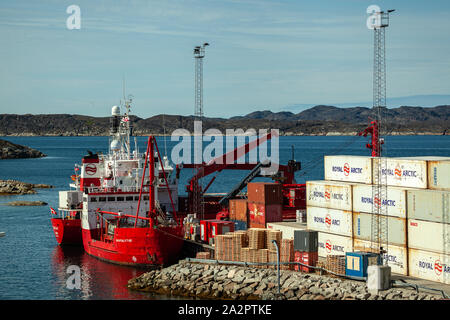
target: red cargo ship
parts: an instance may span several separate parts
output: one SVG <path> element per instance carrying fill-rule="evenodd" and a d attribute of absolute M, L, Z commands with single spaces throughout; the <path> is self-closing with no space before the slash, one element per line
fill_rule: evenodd
<path fill-rule="evenodd" d="M 113 107 L 112 114 L 109 153 L 104 155 L 90 153 L 82 159 L 81 175 L 75 177 L 74 190 L 60 192 L 59 216 L 63 212 L 76 212 L 79 216 L 66 215 L 62 218 L 51 218 L 58 244 L 82 243 L 86 252 L 94 257 L 117 264 L 146 266 L 153 265 L 165 265 L 178 259 L 183 243 L 183 232 L 182 219 L 177 217 L 178 197 L 178 179 L 166 156 L 161 157 L 154 136 L 148 139 L 147 151 L 143 154 L 138 152 L 135 139 L 135 150 L 131 152 L 130 139 L 132 132 L 128 115 L 130 106 L 126 100 L 127 112 L 121 116 L 119 107 Z M 52 214 L 57 212 L 52 209 Z"/>

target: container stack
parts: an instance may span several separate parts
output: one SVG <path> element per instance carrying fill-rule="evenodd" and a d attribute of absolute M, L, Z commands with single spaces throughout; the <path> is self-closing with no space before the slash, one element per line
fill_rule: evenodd
<path fill-rule="evenodd" d="M 440 157 L 381 158 L 384 162 L 380 180 L 387 182 L 387 199 L 373 198 L 373 176 L 378 167 L 379 158 L 356 156 L 326 156 L 324 159 L 325 181 L 307 181 L 307 228 L 319 231 L 319 256 L 342 255 L 346 252 L 372 250 L 371 236 L 373 215 L 376 215 L 375 219 L 387 219 L 388 229 L 387 243 L 382 244 L 389 252 L 384 256 L 391 268 L 391 272 L 450 284 L 450 212 L 449 208 L 450 180 L 450 157 Z M 377 206 L 385 207 L 386 217 L 377 216 Z"/>
<path fill-rule="evenodd" d="M 314 269 L 306 266 L 315 267 L 318 261 L 318 232 L 311 230 L 296 230 L 294 233 L 294 260 L 308 266 L 299 265 L 295 265 L 295 270 L 298 271 L 309 272 L 313 272 Z"/>
<path fill-rule="evenodd" d="M 253 183 L 248 183 L 247 186 L 249 220 L 248 224 L 249 228 L 266 228 L 266 222 L 277 222 L 283 220 L 282 212 L 283 210 L 283 202 L 282 185 L 278 183 L 255 182 Z"/>

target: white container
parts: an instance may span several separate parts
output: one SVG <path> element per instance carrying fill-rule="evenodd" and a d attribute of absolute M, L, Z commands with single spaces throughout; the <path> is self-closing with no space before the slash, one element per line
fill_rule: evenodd
<path fill-rule="evenodd" d="M 328 181 L 320 180 L 322 181 L 306 181 L 306 202 L 307 206 L 312 206 L 351 211 L 352 209 L 352 184 L 342 182 L 338 182 Z"/>
<path fill-rule="evenodd" d="M 339 155 L 334 156 L 324 156 L 324 172 L 325 180 L 329 180 L 349 182 L 353 182 L 371 184 L 372 182 L 372 158 L 368 156 L 359 156 Z"/>
<path fill-rule="evenodd" d="M 430 190 L 407 190 L 407 198 L 408 218 L 443 223 L 450 223 L 450 192 L 446 191 Z"/>
<path fill-rule="evenodd" d="M 412 219 L 408 219 L 408 247 L 410 248 L 440 253 L 450 254 L 450 224 L 439 223 Z"/>
<path fill-rule="evenodd" d="M 407 228 L 406 223 L 406 219 L 402 218 L 386 216 L 377 215 L 368 213 L 359 213 L 353 212 L 353 237 L 360 240 L 366 240 L 371 241 L 372 231 L 372 217 L 375 217 L 375 223 L 378 223 L 379 219 L 386 219 L 388 228 L 388 236 L 387 243 L 391 245 L 403 246 L 407 246 L 407 236 L 406 232 Z"/>
<path fill-rule="evenodd" d="M 386 199 L 381 199 L 373 204 L 372 190 L 373 186 L 372 185 L 356 184 L 353 187 L 353 211 L 358 212 L 372 213 L 377 213 L 378 206 L 380 205 L 385 208 L 388 216 L 392 216 L 406 218 L 407 208 L 406 193 L 406 189 L 397 187 L 386 187 L 387 195 Z"/>
<path fill-rule="evenodd" d="M 389 245 L 383 244 L 383 248 L 387 249 L 387 253 L 383 254 L 383 259 L 387 260 L 390 267 L 393 273 L 404 275 L 408 275 L 408 250 L 406 246 L 399 246 Z M 354 237 L 353 242 L 353 250 L 355 251 L 372 252 L 371 242 L 370 241 L 355 239 Z"/>
<path fill-rule="evenodd" d="M 373 158 L 373 183 L 376 184 L 376 171 L 379 170 L 378 163 L 382 160 L 381 169 L 381 174 L 380 178 L 381 182 L 385 182 L 389 186 L 420 188 L 426 189 L 428 184 L 427 179 L 427 161 L 416 158 Z"/>
<path fill-rule="evenodd" d="M 352 236 L 352 212 L 340 210 L 308 206 L 307 209 L 307 228 L 313 230 L 327 232 L 350 237 Z"/>
<path fill-rule="evenodd" d="M 352 237 L 348 237 L 324 232 L 318 232 L 318 256 L 323 257 L 330 255 L 345 255 L 346 252 L 353 252 L 353 241 Z"/>
<path fill-rule="evenodd" d="M 450 284 L 450 255 L 447 255 L 424 251 L 409 248 L 409 276 L 416 277 L 422 279 L 439 282 L 446 284 Z"/>
<path fill-rule="evenodd" d="M 282 232 L 282 239 L 294 239 L 294 231 L 297 230 L 304 230 L 308 227 L 306 227 L 306 223 L 290 222 L 272 222 L 265 225 L 267 225 L 267 229 L 274 230 L 278 230 Z"/>
<path fill-rule="evenodd" d="M 82 202 L 82 192 L 78 191 L 59 191 L 59 208 L 64 209 L 76 209 L 78 205 Z"/>
<path fill-rule="evenodd" d="M 450 158 L 446 158 L 449 160 L 432 160 L 428 161 L 428 188 L 438 190 L 445 190 L 450 191 Z"/>

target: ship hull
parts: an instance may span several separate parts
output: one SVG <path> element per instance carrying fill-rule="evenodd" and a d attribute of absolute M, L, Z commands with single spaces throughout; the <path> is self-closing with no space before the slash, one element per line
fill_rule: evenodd
<path fill-rule="evenodd" d="M 52 218 L 51 221 L 57 243 L 60 245 L 82 245 L 81 219 L 72 219 Z"/>
<path fill-rule="evenodd" d="M 176 227 L 161 227 L 157 229 L 147 228 L 116 228 L 113 235 L 108 239 L 100 239 L 98 229 L 89 230 L 85 229 L 82 230 L 84 248 L 86 253 L 97 258 L 108 262 L 122 265 L 147 267 L 154 266 L 163 266 L 177 261 L 179 257 L 183 244 L 182 233 L 182 226 Z"/>

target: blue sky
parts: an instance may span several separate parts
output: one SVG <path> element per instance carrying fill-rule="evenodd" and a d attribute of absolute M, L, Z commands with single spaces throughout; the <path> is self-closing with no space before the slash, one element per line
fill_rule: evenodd
<path fill-rule="evenodd" d="M 133 113 L 144 118 L 163 113 L 189 115 L 194 111 L 194 64 L 192 50 L 195 46 L 209 41 L 204 64 L 204 83 L 205 117 L 228 117 L 263 110 L 300 112 L 307 105 L 325 104 L 344 105 L 362 101 L 372 102 L 373 31 L 366 28 L 366 8 L 374 3 L 384 9 L 395 8 L 386 35 L 388 97 L 405 97 L 419 95 L 439 95 L 438 103 L 450 103 L 450 2 L 442 0 L 428 1 L 399 0 L 395 1 L 336 0 L 308 1 L 231 0 L 111 1 L 98 0 L 42 1 L 0 1 L 0 97 L 0 113 L 63 113 L 108 116 L 112 105 L 118 104 L 122 96 L 122 81 L 125 76 L 127 93 L 134 95 Z M 81 8 L 81 30 L 66 29 L 66 8 L 73 3 Z"/>

